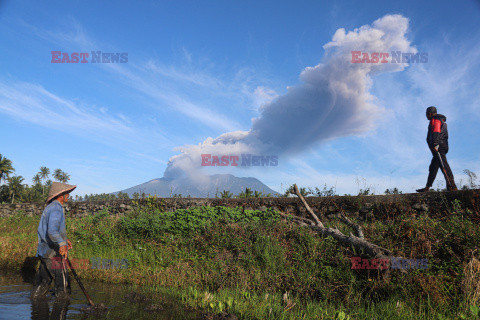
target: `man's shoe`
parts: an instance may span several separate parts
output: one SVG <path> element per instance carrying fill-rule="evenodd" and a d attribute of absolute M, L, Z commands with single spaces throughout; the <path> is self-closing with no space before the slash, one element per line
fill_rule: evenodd
<path fill-rule="evenodd" d="M 457 187 L 455 186 L 451 187 L 447 187 L 447 190 L 450 191 L 458 191 Z"/>
<path fill-rule="evenodd" d="M 418 189 L 417 188 L 416 192 L 428 192 L 430 188 L 431 187 L 424 187 L 426 188 Z"/>

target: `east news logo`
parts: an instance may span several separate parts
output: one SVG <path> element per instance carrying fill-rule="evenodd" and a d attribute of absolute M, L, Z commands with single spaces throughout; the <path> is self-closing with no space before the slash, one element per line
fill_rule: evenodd
<path fill-rule="evenodd" d="M 278 155 L 267 155 L 269 156 L 247 154 L 235 155 L 219 155 L 205 154 L 201 154 L 202 161 L 200 166 L 265 166 L 278 166 Z"/>
<path fill-rule="evenodd" d="M 410 259 L 395 257 L 390 258 L 392 259 L 363 259 L 360 257 L 351 257 L 350 259 L 352 264 L 351 269 L 389 269 L 389 265 L 391 269 L 400 269 L 404 270 L 409 269 L 428 269 L 428 259 Z"/>
<path fill-rule="evenodd" d="M 89 57 L 91 57 L 91 63 L 128 63 L 128 52 L 118 53 L 111 53 L 99 51 L 91 51 L 91 55 L 87 52 L 74 52 L 70 54 L 66 52 L 56 51 L 51 51 L 51 57 L 52 55 L 51 63 L 89 63 Z"/>
<path fill-rule="evenodd" d="M 420 53 L 407 53 L 399 51 L 392 51 L 391 55 L 387 52 L 375 52 L 371 53 L 358 51 L 351 51 L 352 58 L 351 63 L 386 63 L 390 62 L 386 59 L 391 56 L 391 60 L 390 63 L 428 63 L 428 53 L 424 52 Z"/>

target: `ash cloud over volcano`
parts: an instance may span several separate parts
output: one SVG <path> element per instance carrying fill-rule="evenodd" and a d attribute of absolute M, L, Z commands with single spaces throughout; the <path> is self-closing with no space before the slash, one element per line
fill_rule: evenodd
<path fill-rule="evenodd" d="M 287 92 L 275 98 L 261 107 L 259 117 L 252 120 L 252 125 L 250 131 L 238 131 L 225 133 L 215 138 L 209 138 L 197 145 L 179 147 L 180 154 L 171 157 L 164 174 L 166 179 L 174 179 L 187 176 L 201 178 L 201 154 L 237 155 L 242 153 L 259 154 L 274 154 L 288 157 L 299 153 L 312 146 L 328 140 L 365 133 L 375 128 L 375 123 L 384 110 L 375 104 L 375 97 L 369 93 L 373 76 L 380 73 L 402 71 L 409 64 L 405 63 L 351 63 L 351 51 L 374 52 L 385 52 L 396 51 L 417 53 L 416 47 L 412 47 L 406 36 L 408 30 L 409 20 L 401 15 L 387 15 L 369 24 L 348 32 L 342 28 L 336 31 L 331 41 L 323 46 L 325 54 L 320 63 L 313 67 L 307 67 L 300 74 L 301 84 L 287 88 Z"/>

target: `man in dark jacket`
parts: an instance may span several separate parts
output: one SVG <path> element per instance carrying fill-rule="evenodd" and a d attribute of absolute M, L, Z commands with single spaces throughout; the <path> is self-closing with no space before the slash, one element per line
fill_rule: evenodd
<path fill-rule="evenodd" d="M 432 186 L 437 174 L 439 168 L 443 165 L 442 171 L 445 177 L 447 186 L 447 190 L 452 191 L 457 190 L 454 180 L 453 174 L 447 161 L 446 155 L 449 149 L 448 142 L 448 133 L 445 115 L 437 114 L 437 107 L 431 106 L 426 109 L 426 117 L 430 122 L 428 128 L 427 139 L 427 143 L 433 155 L 429 168 L 429 175 L 427 181 L 426 187 L 415 191 L 422 192 L 428 191 Z"/>

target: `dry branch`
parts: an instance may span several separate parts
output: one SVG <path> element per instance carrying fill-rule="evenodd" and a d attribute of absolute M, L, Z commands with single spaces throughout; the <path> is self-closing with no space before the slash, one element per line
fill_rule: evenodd
<path fill-rule="evenodd" d="M 325 236 L 331 236 L 341 244 L 346 247 L 352 247 L 357 250 L 365 252 L 368 255 L 375 258 L 388 258 L 392 256 L 392 252 L 386 249 L 372 243 L 364 239 L 363 231 L 360 226 L 353 222 L 342 212 L 340 213 L 339 218 L 347 225 L 355 230 L 356 236 L 352 234 L 348 237 L 336 228 L 325 228 L 320 220 L 307 203 L 303 196 L 300 193 L 296 184 L 294 184 L 294 190 L 296 194 L 300 199 L 308 211 L 315 221 L 303 218 L 282 214 L 281 215 L 285 217 L 290 218 L 295 222 L 303 226 L 308 227 L 314 231 Z"/>
<path fill-rule="evenodd" d="M 341 214 L 340 212 L 339 218 L 346 224 L 350 227 L 354 229 L 355 231 L 356 236 L 361 239 L 364 239 L 364 235 L 361 226 L 355 223 L 354 223 L 342 212 Z"/>
<path fill-rule="evenodd" d="M 306 208 L 306 209 L 311 215 L 315 221 L 317 226 L 324 227 L 322 223 L 317 216 L 310 207 L 304 198 L 301 194 L 296 184 L 294 184 L 294 191 L 295 193 L 300 199 Z"/>

